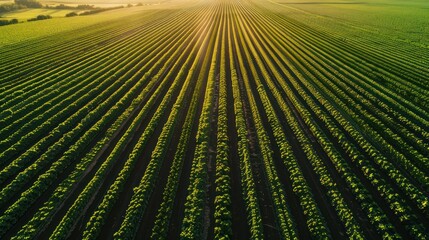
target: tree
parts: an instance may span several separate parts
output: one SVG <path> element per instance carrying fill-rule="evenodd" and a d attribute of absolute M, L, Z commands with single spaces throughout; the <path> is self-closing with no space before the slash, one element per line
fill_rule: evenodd
<path fill-rule="evenodd" d="M 69 13 L 68 13 L 64 16 L 68 17 L 72 17 L 77 16 L 79 15 L 75 12 L 71 12 Z"/>
<path fill-rule="evenodd" d="M 20 5 L 27 6 L 25 7 L 32 8 L 42 8 L 42 4 L 39 2 L 35 0 L 15 0 L 15 4 Z"/>

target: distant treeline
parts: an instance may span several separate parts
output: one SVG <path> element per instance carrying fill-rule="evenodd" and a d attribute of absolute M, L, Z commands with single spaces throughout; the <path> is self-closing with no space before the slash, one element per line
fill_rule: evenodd
<path fill-rule="evenodd" d="M 123 8 L 123 6 L 118 6 L 118 7 L 102 8 L 95 9 L 93 10 L 85 11 L 79 14 L 79 15 L 83 16 L 81 15 L 89 15 L 98 13 L 111 10 Z"/>
<path fill-rule="evenodd" d="M 32 18 L 27 20 L 28 22 L 35 21 L 50 19 L 53 18 L 49 15 L 39 15 L 35 18 Z"/>
<path fill-rule="evenodd" d="M 27 8 L 26 6 L 14 4 L 15 3 L 10 3 L 12 4 L 4 4 L 0 5 L 0 14 L 9 12 L 14 11 L 21 9 Z"/>
<path fill-rule="evenodd" d="M 119 7 L 103 8 L 98 8 L 91 10 L 85 11 L 78 14 L 79 13 L 73 12 L 69 13 L 64 16 L 68 17 L 81 16 L 94 14 L 106 11 L 111 10 L 117 9 L 124 8 L 124 6 L 117 6 Z"/>
<path fill-rule="evenodd" d="M 5 4 L 0 5 L 0 14 L 27 8 L 42 8 L 42 4 L 35 0 L 15 0 L 15 3 Z"/>
<path fill-rule="evenodd" d="M 15 0 L 15 4 L 17 5 L 21 5 L 25 6 L 29 8 L 42 8 L 42 4 L 39 2 L 35 0 Z"/>
<path fill-rule="evenodd" d="M 16 19 L 12 19 L 10 20 L 0 20 L 0 26 L 11 25 L 9 24 L 14 24 L 18 23 L 18 20 Z"/>
<path fill-rule="evenodd" d="M 15 0 L 15 2 L 14 3 L 6 4 L 1 4 L 0 7 L 0 14 L 27 8 L 42 8 L 43 6 L 42 4 L 34 0 Z M 52 6 L 46 5 L 45 7 L 49 9 L 75 9 L 79 10 L 96 9 L 93 5 L 85 4 L 79 5 L 75 7 L 62 4 L 56 6 Z"/>
<path fill-rule="evenodd" d="M 91 9 L 95 9 L 95 6 L 93 5 L 86 4 L 75 6 L 77 7 L 61 4 L 60 5 L 52 6 L 46 5 L 46 8 L 53 9 L 76 9 L 80 10 Z"/>

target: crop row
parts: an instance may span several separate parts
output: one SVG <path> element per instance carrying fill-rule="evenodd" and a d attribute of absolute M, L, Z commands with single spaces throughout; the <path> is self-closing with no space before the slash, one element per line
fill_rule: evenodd
<path fill-rule="evenodd" d="M 58 193 L 54 194 L 55 198 L 47 202 L 43 208 L 42 207 L 43 211 L 39 211 L 33 218 L 31 222 L 30 220 L 31 225 L 26 228 L 28 229 L 33 229 L 33 226 L 43 224 L 39 221 L 41 220 L 40 216 L 44 216 L 44 218 L 55 211 L 58 206 L 66 195 L 65 194 L 66 191 L 71 189 L 74 185 L 72 180 L 81 174 L 86 170 L 84 167 L 77 167 L 77 171 L 72 174 L 68 179 L 68 184 L 64 184 L 58 189 Z M 156 76 L 153 76 L 150 82 L 140 94 L 134 102 L 133 106 L 140 105 L 143 97 L 148 98 L 151 90 L 155 87 L 161 76 L 159 73 L 165 72 L 170 66 L 169 61 L 164 64 L 163 68 L 159 69 L 159 72 Z M 146 107 L 141 111 L 146 113 L 146 114 L 141 114 L 140 120 L 136 121 L 135 120 L 135 124 L 130 126 L 130 129 L 135 129 L 137 125 L 141 123 L 141 117 L 146 116 L 147 111 L 158 94 L 161 90 L 156 90 L 154 96 L 148 101 Z M 142 79 L 148 79 L 153 73 L 161 65 L 162 61 L 158 61 L 155 65 L 151 67 L 148 72 L 146 72 Z M 144 81 L 140 81 L 139 84 L 134 85 L 134 87 L 130 90 L 129 95 L 134 94 L 135 91 L 140 89 Z M 94 154 L 89 154 L 88 159 L 83 159 L 80 164 L 87 164 L 91 162 L 90 156 L 94 157 Z M 98 151 L 105 144 L 98 144 Z M 161 50 L 157 55 L 161 56 L 163 53 Z M 106 137 L 103 142 L 110 140 Z M 163 89 L 163 86 L 159 86 L 159 89 Z M 167 49 L 171 49 L 170 51 L 175 48 L 164 48 Z M 174 59 L 174 54 L 173 56 L 169 59 Z M 43 222 L 46 222 L 46 219 L 43 219 Z M 175 43 L 177 44 L 181 42 L 180 41 Z M 115 154 L 110 155 L 115 157 Z M 128 131 L 129 134 L 132 131 Z M 123 105 L 122 101 L 120 104 Z M 173 42 L 168 43 L 172 44 Z M 164 86 L 167 84 L 163 84 Z"/>

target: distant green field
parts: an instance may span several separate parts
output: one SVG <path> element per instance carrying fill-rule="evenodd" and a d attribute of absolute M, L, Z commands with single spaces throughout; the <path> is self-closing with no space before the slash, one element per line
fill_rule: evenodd
<path fill-rule="evenodd" d="M 72 10 L 67 10 L 47 9 L 24 9 L 17 11 L 4 14 L 1 17 L 1 19 L 6 19 L 8 20 L 13 19 L 17 19 L 20 21 L 25 21 L 28 19 L 33 18 L 39 15 L 49 15 L 54 18 L 57 17 L 65 17 L 66 14 L 72 12 Z"/>
<path fill-rule="evenodd" d="M 94 7 L 107 8 L 115 7 L 120 6 L 125 6 L 128 4 L 133 4 L 135 5 L 139 3 L 146 7 L 156 6 L 169 1 L 170 0 L 131 0 L 127 1 L 113 0 L 59 0 L 60 1 L 52 0 L 42 1 L 41 2 L 44 6 L 48 5 L 52 7 L 57 5 L 62 4 L 75 7 L 75 6 L 84 4 L 87 5 L 93 5 Z M 34 18 L 38 15 L 49 15 L 54 18 L 60 17 L 64 17 L 68 13 L 73 12 L 73 10 L 67 9 L 48 9 L 45 8 L 41 9 L 22 9 L 17 11 L 1 14 L 0 15 L 0 19 L 5 20 L 17 19 L 21 22 L 28 20 L 26 19 Z M 0 0 L 0 4 L 8 4 L 13 3 L 13 0 Z"/>
<path fill-rule="evenodd" d="M 150 9 L 155 9 L 155 7 L 147 6 L 140 7 L 137 7 L 120 9 L 108 11 L 92 15 L 74 17 L 70 18 L 62 17 L 67 13 L 72 11 L 69 10 L 46 10 L 45 14 L 49 14 L 50 11 L 54 14 L 54 18 L 47 20 L 21 23 L 12 25 L 4 26 L 0 27 L 0 46 L 14 44 L 22 41 L 26 41 L 51 35 L 59 34 L 92 26 L 92 28 L 102 28 L 110 21 L 120 21 L 119 19 L 134 15 L 135 16 L 137 12 L 143 14 Z M 44 9 L 33 9 L 31 10 L 26 10 L 21 13 L 12 13 L 8 14 L 8 18 L 18 18 L 24 21 L 29 18 L 35 17 L 39 14 L 43 14 Z M 156 12 L 151 11 L 150 16 Z M 62 40 L 60 39 L 62 38 L 54 40 L 57 41 Z"/>
<path fill-rule="evenodd" d="M 370 34 L 380 35 L 384 38 L 392 38 L 400 41 L 407 42 L 417 45 L 429 47 L 429 1 L 423 0 L 408 1 L 400 0 L 374 0 L 370 1 L 350 0 L 321 0 L 317 1 L 305 0 L 272 0 L 280 5 L 287 9 L 298 19 L 325 29 L 329 31 L 334 31 L 361 39 L 363 31 Z"/>
<path fill-rule="evenodd" d="M 135 4 L 134 3 L 150 4 L 154 4 L 162 2 L 166 2 L 166 0 L 41 0 L 40 2 L 45 3 L 43 4 L 53 3 L 74 4 L 100 4 L 105 5 L 109 4 L 114 5 L 125 5 L 129 3 Z"/>
<path fill-rule="evenodd" d="M 133 4 L 141 3 L 144 5 L 150 5 L 168 2 L 169 0 L 116 0 L 42 0 L 38 1 L 40 2 L 44 5 L 51 5 L 62 4 L 69 5 L 74 6 L 72 5 L 86 4 L 93 5 L 99 7 L 109 7 L 122 5 L 126 5 L 130 3 Z M 0 4 L 11 3 L 15 2 L 14 1 L 14 0 L 0 0 Z"/>

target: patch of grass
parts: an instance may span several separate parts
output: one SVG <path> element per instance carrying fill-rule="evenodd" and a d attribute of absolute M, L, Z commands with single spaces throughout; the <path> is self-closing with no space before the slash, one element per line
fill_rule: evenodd
<path fill-rule="evenodd" d="M 17 19 L 20 21 L 25 21 L 28 19 L 36 17 L 39 15 L 49 15 L 54 18 L 59 17 L 63 17 L 68 13 L 72 11 L 70 10 L 49 9 L 45 9 L 41 8 L 43 9 L 25 9 L 19 10 L 15 12 L 5 13 L 7 14 L 2 15 L 2 19 L 10 20 L 11 19 Z"/>
<path fill-rule="evenodd" d="M 97 14 L 86 16 L 81 16 L 73 18 L 68 18 L 64 15 L 72 11 L 68 10 L 37 9 L 27 10 L 12 16 L 11 14 L 10 19 L 19 17 L 20 20 L 25 21 L 29 18 L 35 17 L 40 14 L 51 15 L 48 13 L 55 14 L 55 17 L 46 21 L 27 22 L 18 24 L 3 26 L 1 27 L 0 36 L 0 47 L 6 45 L 13 44 L 34 39 L 69 31 L 82 29 L 89 26 L 130 16 L 137 11 L 142 11 L 142 8 L 133 8 L 129 9 L 121 9 L 113 10 Z"/>

